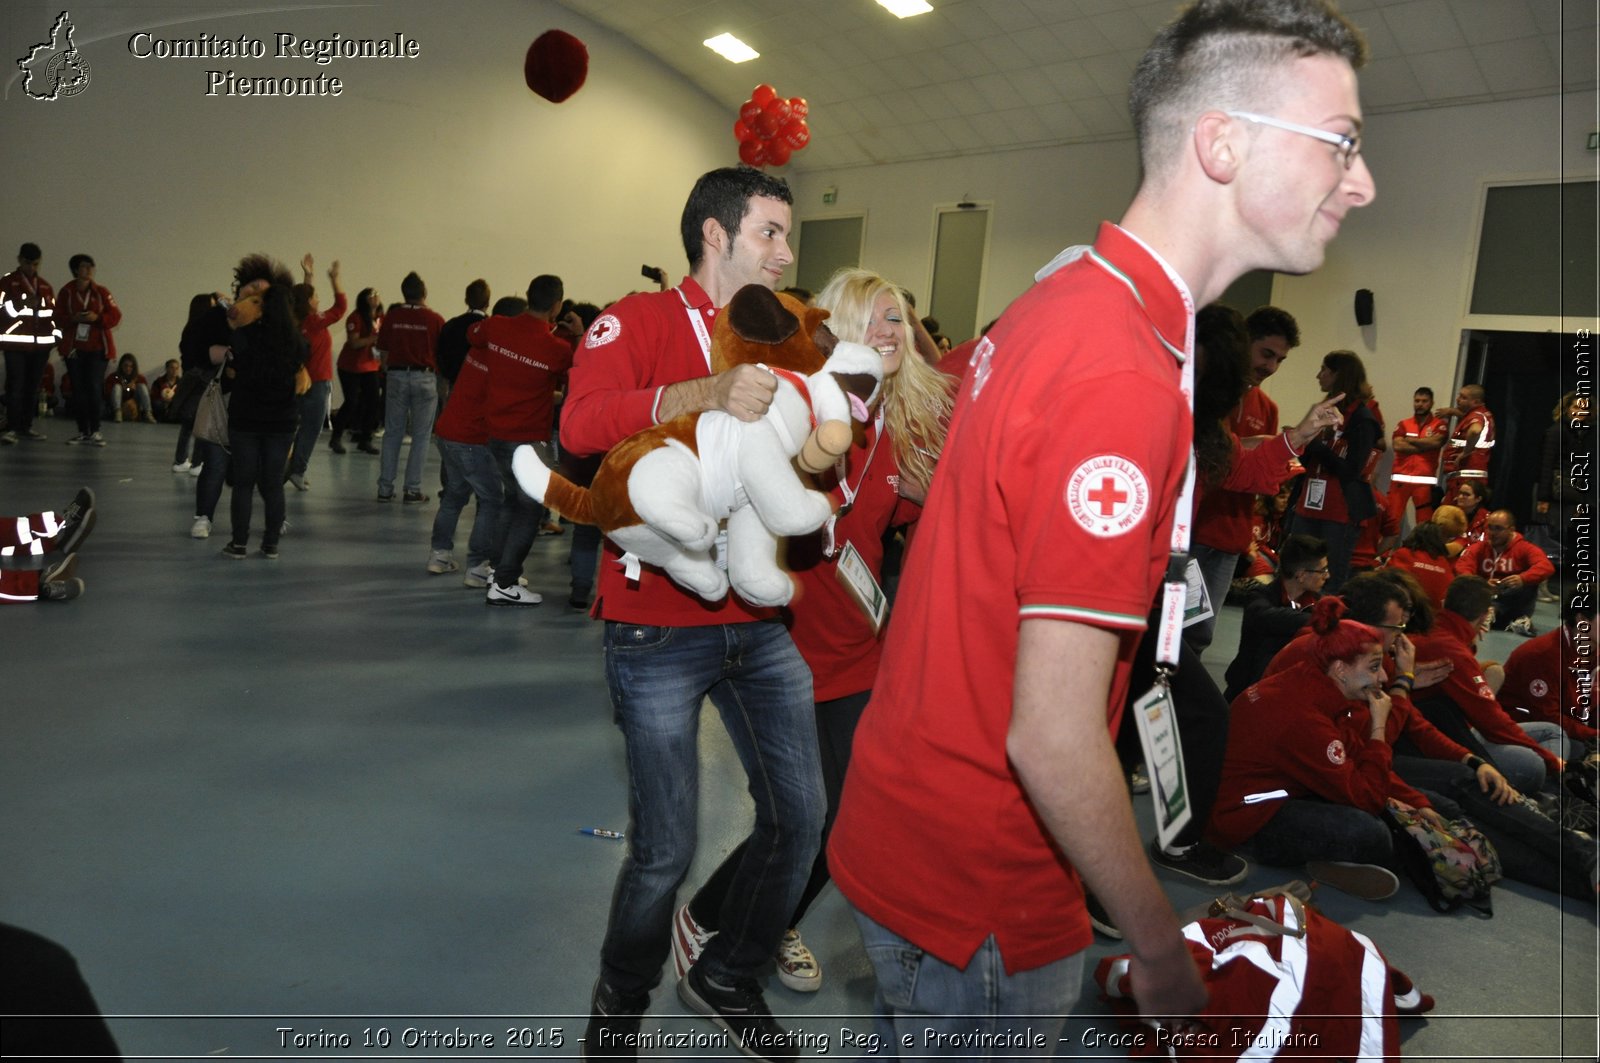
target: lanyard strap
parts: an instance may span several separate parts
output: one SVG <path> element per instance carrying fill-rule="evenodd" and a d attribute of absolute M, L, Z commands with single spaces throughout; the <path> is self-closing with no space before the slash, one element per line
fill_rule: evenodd
<path fill-rule="evenodd" d="M 842 457 L 836 462 L 835 471 L 843 502 L 841 514 L 850 510 L 864 483 L 877 448 L 882 439 L 885 420 L 885 412 L 881 404 L 874 420 L 874 436 L 872 444 L 864 461 L 854 487 L 849 484 L 847 479 L 848 465 L 847 456 Z"/>
<path fill-rule="evenodd" d="M 711 345 L 710 337 L 702 315 L 697 309 L 690 304 L 681 286 L 675 289 L 683 303 L 688 317 L 697 337 L 708 371 L 712 371 Z"/>

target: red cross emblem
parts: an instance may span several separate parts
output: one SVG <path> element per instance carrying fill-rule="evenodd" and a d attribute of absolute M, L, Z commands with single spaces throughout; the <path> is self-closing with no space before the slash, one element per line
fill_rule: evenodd
<path fill-rule="evenodd" d="M 1094 457 L 1080 463 L 1069 476 L 1064 495 L 1069 510 L 1075 522 L 1085 531 L 1098 538 L 1121 536 L 1139 525 L 1150 508 L 1150 490 L 1147 476 L 1134 461 L 1121 455 L 1107 454 Z"/>

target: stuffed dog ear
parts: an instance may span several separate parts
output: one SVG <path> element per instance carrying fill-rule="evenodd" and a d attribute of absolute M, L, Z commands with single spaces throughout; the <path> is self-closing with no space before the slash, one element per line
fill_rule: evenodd
<path fill-rule="evenodd" d="M 800 319 L 773 291 L 758 284 L 751 284 L 744 287 L 734 294 L 726 309 L 728 324 L 736 335 L 745 342 L 771 346 L 781 344 L 800 329 Z"/>
<path fill-rule="evenodd" d="M 811 328 L 811 336 L 818 350 L 825 358 L 831 356 L 839 341 L 837 337 L 820 317 Z M 826 311 L 818 311 L 825 319 L 828 315 Z"/>

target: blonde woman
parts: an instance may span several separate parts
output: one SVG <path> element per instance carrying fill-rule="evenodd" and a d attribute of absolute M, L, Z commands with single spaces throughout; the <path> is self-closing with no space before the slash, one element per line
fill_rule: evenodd
<path fill-rule="evenodd" d="M 882 354 L 885 382 L 882 401 L 842 462 L 821 484 L 842 503 L 837 518 L 813 536 L 788 541 L 787 559 L 799 588 L 785 618 L 797 647 L 813 673 L 818 738 L 828 802 L 823 845 L 776 956 L 779 981 L 798 992 L 819 990 L 822 969 L 795 927 L 829 880 L 824 851 L 842 787 L 854 731 L 871 693 L 881 653 L 882 635 L 838 577 L 837 566 L 858 559 L 877 579 L 881 575 L 884 533 L 917 520 L 945 435 L 957 381 L 935 369 L 920 352 L 934 345 L 906 305 L 901 289 L 871 271 L 853 268 L 838 271 L 814 302 L 831 313 L 827 325 L 839 338 L 872 346 Z M 743 852 L 735 849 L 673 921 L 673 953 L 680 978 L 692 965 L 718 925 L 722 902 Z"/>

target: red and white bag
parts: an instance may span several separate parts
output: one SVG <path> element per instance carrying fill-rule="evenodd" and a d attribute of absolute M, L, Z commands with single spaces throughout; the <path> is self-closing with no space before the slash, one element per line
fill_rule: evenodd
<path fill-rule="evenodd" d="M 1219 898 L 1206 916 L 1187 923 L 1182 931 L 1210 995 L 1205 1011 L 1183 1029 L 1158 1028 L 1139 1019 L 1128 984 L 1128 955 L 1102 958 L 1094 974 L 1112 1007 L 1143 1034 L 1129 1055 L 1188 1060 L 1221 1059 L 1257 1060 L 1300 1059 L 1375 1061 L 1400 1058 L 1394 987 L 1388 964 L 1370 940 L 1309 908 L 1293 893 L 1268 891 L 1264 896 Z"/>

